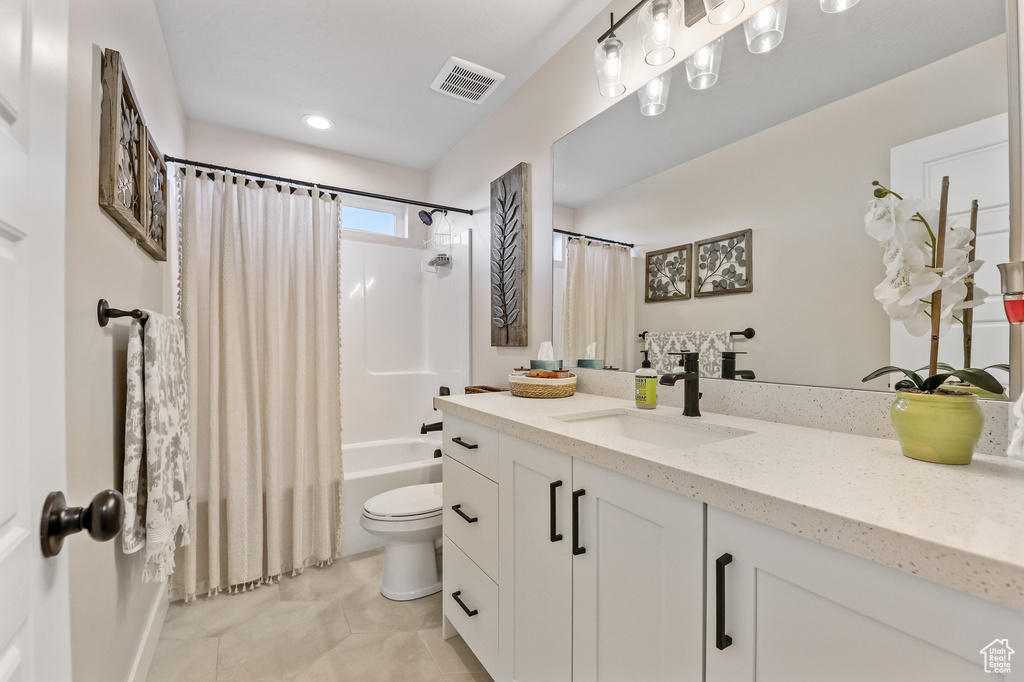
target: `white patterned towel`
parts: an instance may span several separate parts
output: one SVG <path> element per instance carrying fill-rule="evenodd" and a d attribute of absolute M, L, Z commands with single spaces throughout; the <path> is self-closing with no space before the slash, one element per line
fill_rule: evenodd
<path fill-rule="evenodd" d="M 125 439 L 124 485 L 125 515 L 121 544 L 126 554 L 145 548 L 143 581 L 162 582 L 173 572 L 175 540 L 178 529 L 182 530 L 181 546 L 189 544 L 188 512 L 191 502 L 188 473 L 191 462 L 184 334 L 181 322 L 147 310 L 148 320 L 145 325 L 133 318 L 129 331 Z"/>
<path fill-rule="evenodd" d="M 677 353 L 683 350 L 699 351 L 699 360 L 700 376 L 720 378 L 722 371 L 722 352 L 732 350 L 732 339 L 729 331 L 694 331 L 690 332 L 648 332 L 645 343 L 653 368 L 660 374 L 676 371 L 679 364 L 679 357 L 667 355 L 671 352 Z"/>

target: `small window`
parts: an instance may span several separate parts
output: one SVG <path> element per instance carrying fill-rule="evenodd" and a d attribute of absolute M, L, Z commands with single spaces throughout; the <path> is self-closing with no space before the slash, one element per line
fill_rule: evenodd
<path fill-rule="evenodd" d="M 345 201 L 342 207 L 342 229 L 400 237 L 406 237 L 406 206 L 368 199 L 355 198 Z"/>

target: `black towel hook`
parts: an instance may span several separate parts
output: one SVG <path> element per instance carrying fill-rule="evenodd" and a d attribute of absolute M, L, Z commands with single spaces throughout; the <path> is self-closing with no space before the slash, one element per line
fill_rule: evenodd
<path fill-rule="evenodd" d="M 135 309 L 128 311 L 111 308 L 106 299 L 100 299 L 97 306 L 97 318 L 100 327 L 106 327 L 110 318 L 131 317 L 139 320 L 144 323 L 148 320 L 148 314 L 141 310 Z"/>

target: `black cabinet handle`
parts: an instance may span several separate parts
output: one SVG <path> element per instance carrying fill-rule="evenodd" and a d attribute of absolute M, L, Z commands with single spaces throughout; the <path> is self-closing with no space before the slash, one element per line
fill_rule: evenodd
<path fill-rule="evenodd" d="M 461 437 L 455 437 L 451 439 L 455 443 L 463 447 L 471 450 L 478 448 L 478 444 L 468 443 L 462 440 Z"/>
<path fill-rule="evenodd" d="M 550 483 L 550 542 L 557 542 L 563 539 L 562 534 L 556 532 L 556 525 L 557 521 L 556 516 L 557 512 L 556 507 L 556 489 L 564 483 L 560 480 Z"/>
<path fill-rule="evenodd" d="M 472 617 L 478 614 L 478 610 L 474 609 L 470 610 L 466 605 L 460 598 L 461 590 L 452 593 L 452 597 L 463 610 L 467 615 L 468 617 Z"/>
<path fill-rule="evenodd" d="M 725 592 L 726 588 L 725 577 L 725 572 L 726 566 L 732 562 L 733 558 L 730 553 L 725 553 L 716 559 L 716 646 L 718 650 L 723 650 L 732 644 L 732 637 L 725 633 Z"/>
<path fill-rule="evenodd" d="M 478 521 L 478 517 L 471 517 L 461 510 L 461 503 L 452 506 L 451 509 L 460 516 L 468 523 L 474 523 Z"/>
<path fill-rule="evenodd" d="M 586 553 L 586 548 L 579 545 L 579 498 L 586 494 L 585 489 L 580 489 L 572 492 L 572 515 L 573 555 L 579 555 Z"/>

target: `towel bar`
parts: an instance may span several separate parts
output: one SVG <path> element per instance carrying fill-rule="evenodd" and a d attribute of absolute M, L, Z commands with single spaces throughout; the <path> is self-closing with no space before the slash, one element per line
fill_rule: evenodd
<path fill-rule="evenodd" d="M 139 320 L 144 324 L 148 319 L 148 314 L 141 310 L 135 309 L 128 311 L 118 309 L 110 308 L 106 299 L 100 299 L 97 306 L 97 317 L 99 326 L 103 327 L 107 326 L 110 318 L 131 317 Z"/>

